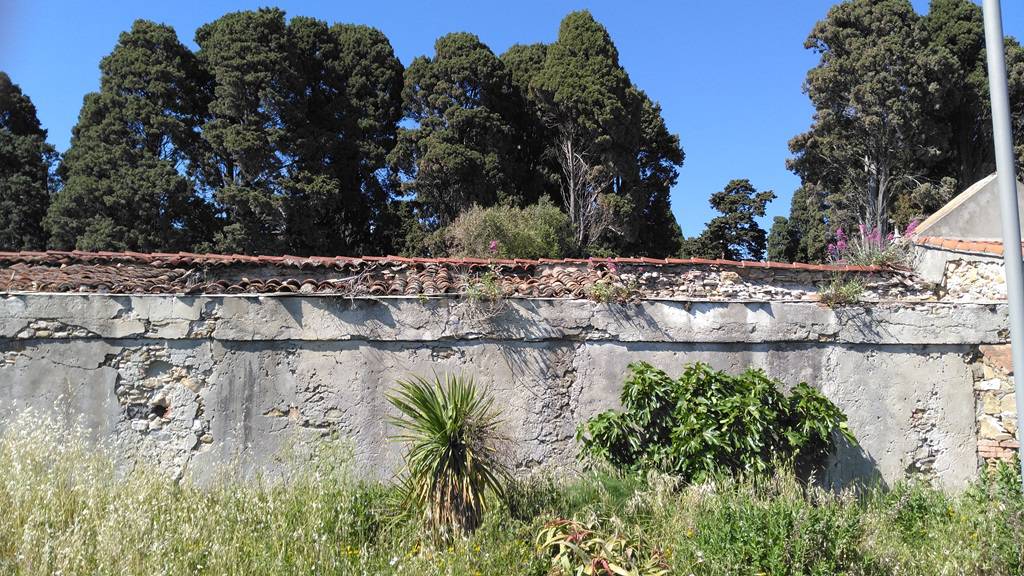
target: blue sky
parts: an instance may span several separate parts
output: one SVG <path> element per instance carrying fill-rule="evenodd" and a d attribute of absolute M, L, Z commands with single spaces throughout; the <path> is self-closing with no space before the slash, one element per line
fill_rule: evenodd
<path fill-rule="evenodd" d="M 330 22 L 364 23 L 381 29 L 390 39 L 400 60 L 407 65 L 416 55 L 429 54 L 436 38 L 453 30 L 474 32 L 498 54 L 514 43 L 551 42 L 556 38 L 559 21 L 569 11 L 588 8 L 609 30 L 631 79 L 662 105 L 668 128 L 679 134 L 687 157 L 671 199 L 674 211 L 686 235 L 698 234 L 713 213 L 706 199 L 733 178 L 749 178 L 757 188 L 774 190 L 779 197 L 770 205 L 767 219 L 788 213 L 789 199 L 799 180 L 785 169 L 788 139 L 809 127 L 812 110 L 800 87 L 807 70 L 815 64 L 816 56 L 801 45 L 814 23 L 825 15 L 832 2 L 819 0 L 749 0 L 603 1 L 525 0 L 496 2 L 435 0 L 356 2 L 279 1 L 274 3 L 233 0 L 136 2 L 104 0 L 58 2 L 43 0 L 0 0 L 0 70 L 6 71 L 34 101 L 51 143 L 65 151 L 84 95 L 98 87 L 98 63 L 137 17 L 171 24 L 185 43 L 192 47 L 195 28 L 227 12 L 267 5 L 278 5 L 290 15 L 314 16 Z M 1024 37 L 1024 0 L 1003 0 L 1003 22 L 1007 34 Z M 927 0 L 912 1 L 920 13 L 927 9 Z"/>

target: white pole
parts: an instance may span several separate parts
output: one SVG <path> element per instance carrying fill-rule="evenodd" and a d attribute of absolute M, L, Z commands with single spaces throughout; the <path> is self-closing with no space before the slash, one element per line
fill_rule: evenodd
<path fill-rule="evenodd" d="M 1024 315 L 1024 280 L 1022 276 L 1022 258 L 1020 224 L 1016 186 L 1016 174 L 1005 62 L 1004 39 L 1001 20 L 1000 0 L 984 0 L 983 6 L 989 83 L 990 88 L 995 155 L 1002 221 L 1003 251 L 1009 312 L 1010 336 L 1016 396 L 1017 421 L 1024 425 Z M 1017 426 L 1018 443 L 1024 444 L 1024 426 Z M 1024 456 L 1021 460 L 1022 483 L 1024 483 Z"/>

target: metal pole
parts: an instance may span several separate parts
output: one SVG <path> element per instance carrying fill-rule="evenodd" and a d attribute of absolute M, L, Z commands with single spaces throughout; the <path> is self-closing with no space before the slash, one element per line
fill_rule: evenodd
<path fill-rule="evenodd" d="M 1010 334 L 1018 422 L 1024 424 L 1024 279 L 1022 275 L 1022 258 L 1020 224 L 1016 186 L 1016 174 L 1005 62 L 1004 41 L 1001 20 L 1000 0 L 984 0 L 983 6 L 989 83 L 990 88 L 995 154 L 1002 221 L 1003 251 L 1009 312 Z M 1017 427 L 1017 441 L 1024 445 L 1024 426 Z M 1024 457 L 1021 457 L 1021 476 L 1024 484 Z"/>

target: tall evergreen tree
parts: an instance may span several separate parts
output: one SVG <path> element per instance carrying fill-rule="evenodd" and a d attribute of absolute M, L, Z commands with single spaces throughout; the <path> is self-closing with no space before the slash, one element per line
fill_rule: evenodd
<path fill-rule="evenodd" d="M 205 180 L 225 214 L 227 223 L 215 240 L 217 250 L 248 253 L 278 253 L 285 247 L 285 217 L 281 179 L 285 163 L 278 148 L 286 133 L 281 113 L 286 99 L 286 86 L 294 81 L 290 78 L 287 29 L 283 11 L 276 9 L 229 13 L 197 30 L 198 57 L 213 79 L 212 98 L 209 105 L 209 120 L 203 125 L 202 134 L 209 150 L 205 164 Z"/>
<path fill-rule="evenodd" d="M 712 207 L 721 214 L 712 219 L 700 236 L 685 243 L 683 256 L 709 258 L 719 258 L 733 260 L 763 260 L 768 236 L 755 219 L 764 216 L 768 202 L 775 198 L 775 194 L 771 191 L 758 192 L 748 179 L 737 179 L 729 182 L 723 190 L 712 194 L 709 201 Z"/>
<path fill-rule="evenodd" d="M 514 45 L 501 55 L 500 59 L 509 71 L 513 87 L 519 97 L 524 103 L 524 112 L 520 117 L 517 127 L 522 136 L 521 148 L 517 148 L 521 164 L 525 164 L 527 173 L 538 179 L 531 186 L 538 191 L 538 195 L 557 200 L 560 196 L 560 178 L 561 171 L 555 154 L 552 153 L 552 144 L 558 137 L 557 127 L 548 125 L 545 119 L 543 109 L 531 88 L 534 79 L 543 71 L 548 51 L 548 45 L 540 43 L 526 45 L 518 44 Z"/>
<path fill-rule="evenodd" d="M 961 189 L 995 171 L 982 8 L 969 0 L 931 0 L 928 14 L 921 19 L 921 27 L 931 49 L 947 54 L 953 63 L 952 69 L 944 81 L 944 98 L 938 102 L 937 119 L 945 129 L 949 140 L 944 147 L 945 157 L 933 167 L 930 180 L 934 184 L 945 178 L 954 178 L 954 189 Z M 1013 121 L 1015 125 L 1015 143 L 1019 152 L 1018 171 L 1024 174 L 1020 161 L 1024 160 L 1024 50 L 1014 38 L 1008 37 L 1005 41 L 1005 50 Z M 942 205 L 924 205 L 919 208 L 925 212 L 931 212 Z"/>
<path fill-rule="evenodd" d="M 517 129 L 526 107 L 513 88 L 509 72 L 493 52 L 474 35 L 466 33 L 453 33 L 436 40 L 434 57 L 417 57 L 406 70 L 403 98 L 405 116 L 417 126 L 399 129 L 398 142 L 390 157 L 392 166 L 401 174 L 403 192 L 413 193 L 426 212 L 425 216 L 440 225 L 448 224 L 464 209 L 474 205 L 489 206 L 502 200 L 526 204 L 536 198 L 536 191 L 523 185 L 535 179 L 522 164 L 516 147 L 522 147 L 522 135 Z"/>
<path fill-rule="evenodd" d="M 826 196 L 823 190 L 813 185 L 809 184 L 800 187 L 795 191 L 791 201 L 791 209 L 788 224 L 791 229 L 799 238 L 799 243 L 791 260 L 795 262 L 823 262 L 827 257 L 827 247 L 835 233 L 835 228 L 829 229 L 827 214 Z"/>
<path fill-rule="evenodd" d="M 298 17 L 288 22 L 290 72 L 282 108 L 283 134 L 280 146 L 281 154 L 288 159 L 283 186 L 286 192 L 287 240 L 289 252 L 301 254 L 336 254 L 377 253 L 392 250 L 391 239 L 380 234 L 388 216 L 389 189 L 382 174 L 388 153 L 394 146 L 401 110 L 402 67 L 386 37 L 380 31 L 364 26 L 336 24 L 330 27 L 320 20 Z"/>
<path fill-rule="evenodd" d="M 668 191 L 675 182 L 684 155 L 677 136 L 667 132 L 659 106 L 633 85 L 618 59 L 618 51 L 605 28 L 586 11 L 570 13 L 562 22 L 557 41 L 547 48 L 543 68 L 531 78 L 529 94 L 536 101 L 544 122 L 556 134 L 555 139 L 569 137 L 577 139 L 576 147 L 613 175 L 612 187 L 602 200 L 614 224 L 594 248 L 599 251 L 624 254 L 665 256 L 678 250 L 681 234 L 670 209 Z"/>
<path fill-rule="evenodd" d="M 0 71 L 0 250 L 37 250 L 45 247 L 46 237 L 42 224 L 50 199 L 50 169 L 57 157 L 53 147 L 46 143 L 46 131 L 41 126 L 32 102 L 5 72 Z"/>
<path fill-rule="evenodd" d="M 924 218 L 946 203 L 955 193 L 995 170 L 981 9 L 969 0 L 932 0 L 928 15 L 919 17 L 905 0 L 849 0 L 833 8 L 826 19 L 817 24 L 806 45 L 821 52 L 821 64 L 808 73 L 807 90 L 817 111 L 811 131 L 793 139 L 790 146 L 796 157 L 788 164 L 802 179 L 805 200 L 813 189 L 815 217 L 805 224 L 795 223 L 797 211 L 806 203 L 795 198 L 789 226 L 799 235 L 808 225 L 813 234 L 800 240 L 801 256 L 815 260 L 824 258 L 828 234 L 818 233 L 824 218 L 830 231 L 862 220 L 873 226 L 904 228 L 911 220 Z M 1013 37 L 1005 40 L 1011 102 L 1019 165 L 1024 161 L 1024 51 Z"/>
<path fill-rule="evenodd" d="M 187 249 L 208 239 L 213 217 L 209 205 L 195 193 L 193 160 L 199 139 L 197 131 L 206 107 L 201 98 L 202 74 L 191 52 L 180 43 L 172 27 L 138 19 L 129 31 L 122 33 L 113 51 L 101 61 L 100 91 L 86 95 L 72 141 L 59 170 L 66 185 L 55 198 L 46 218 L 51 246 L 64 249 L 157 251 Z"/>
<path fill-rule="evenodd" d="M 544 67 L 532 80 L 531 87 L 542 106 L 547 123 L 553 126 L 570 125 L 572 130 L 590 149 L 590 153 L 614 167 L 620 178 L 627 177 L 632 171 L 635 152 L 639 145 L 640 129 L 641 99 L 619 61 L 618 51 L 606 29 L 586 10 L 568 14 L 561 22 L 558 38 L 547 50 Z"/>
<path fill-rule="evenodd" d="M 891 208 L 900 196 L 908 193 L 941 155 L 944 132 L 935 119 L 936 101 L 942 100 L 953 65 L 948 54 L 930 48 L 918 24 L 919 18 L 908 0 L 850 0 L 832 7 L 825 19 L 817 23 L 804 45 L 820 54 L 820 63 L 808 73 L 804 88 L 816 110 L 811 130 L 791 140 L 790 147 L 795 156 L 789 164 L 805 184 L 817 184 L 828 192 L 830 226 L 847 225 L 859 220 L 884 231 L 890 229 Z"/>
<path fill-rule="evenodd" d="M 642 101 L 639 148 L 636 153 L 636 163 L 639 177 L 632 194 L 640 211 L 637 217 L 637 239 L 631 254 L 661 257 L 676 254 L 681 247 L 682 232 L 671 210 L 670 193 L 678 178 L 678 169 L 685 157 L 677 135 L 669 132 L 662 116 L 660 106 L 641 92 Z"/>
<path fill-rule="evenodd" d="M 767 248 L 768 260 L 774 262 L 791 262 L 795 261 L 800 239 L 795 230 L 791 227 L 788 218 L 781 216 L 775 216 L 767 240 Z"/>
<path fill-rule="evenodd" d="M 796 190 L 792 198 L 789 218 L 776 216 L 768 237 L 768 257 L 770 261 L 789 262 L 819 262 L 825 260 L 827 255 L 827 247 L 835 232 L 830 233 L 827 227 L 825 213 L 826 209 L 823 194 L 811 186 L 804 186 Z"/>

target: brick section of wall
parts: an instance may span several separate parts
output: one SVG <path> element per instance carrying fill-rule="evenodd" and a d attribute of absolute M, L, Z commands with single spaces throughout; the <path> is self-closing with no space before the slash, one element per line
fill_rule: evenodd
<path fill-rule="evenodd" d="M 1016 412 L 1012 365 L 1009 344 L 1000 345 L 983 345 L 979 347 L 980 358 L 976 364 L 974 374 L 975 380 L 974 385 L 978 423 L 978 456 L 982 463 L 992 464 L 998 461 L 1010 461 L 1019 452 L 1020 446 L 1016 438 L 1018 423 L 1018 416 Z"/>

